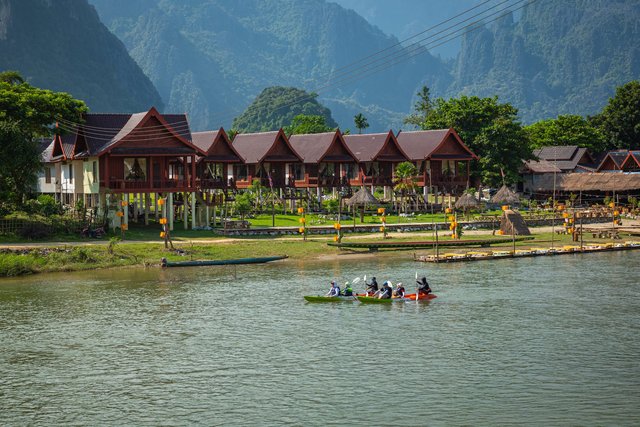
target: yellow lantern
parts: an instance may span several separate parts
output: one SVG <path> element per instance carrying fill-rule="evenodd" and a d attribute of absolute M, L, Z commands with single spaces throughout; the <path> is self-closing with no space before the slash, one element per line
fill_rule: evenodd
<path fill-rule="evenodd" d="M 385 208 L 381 207 L 379 209 L 378 207 L 377 213 L 380 214 L 384 214 L 385 212 Z"/>
<path fill-rule="evenodd" d="M 613 213 L 614 216 L 616 216 L 620 215 L 620 212 L 617 210 L 616 209 Z"/>
<path fill-rule="evenodd" d="M 124 200 L 122 202 L 121 200 L 121 205 L 122 207 L 126 207 L 128 204 L 128 202 Z"/>
<path fill-rule="evenodd" d="M 299 222 L 302 224 L 305 224 L 306 220 L 303 216 L 302 218 L 299 218 Z"/>
<path fill-rule="evenodd" d="M 569 234 L 573 233 L 573 227 L 572 229 L 571 227 L 567 229 L 567 231 Z"/>
<path fill-rule="evenodd" d="M 163 205 L 165 204 L 165 199 L 163 198 L 159 198 L 158 201 L 158 205 L 162 206 Z"/>
<path fill-rule="evenodd" d="M 160 238 L 165 238 L 166 234 L 165 232 L 160 232 Z"/>
<path fill-rule="evenodd" d="M 560 203 L 557 207 L 558 212 L 559 211 L 563 211 L 565 209 L 565 205 L 561 204 Z"/>
<path fill-rule="evenodd" d="M 341 229 L 341 224 L 339 223 L 334 223 L 334 229 L 339 230 Z"/>
<path fill-rule="evenodd" d="M 455 220 L 455 216 L 449 216 L 448 219 L 449 222 L 453 222 Z"/>
<path fill-rule="evenodd" d="M 159 221 L 160 224 L 163 225 L 167 224 L 167 218 L 160 218 Z"/>
<path fill-rule="evenodd" d="M 121 211 L 117 211 L 119 212 L 116 212 L 116 216 L 121 217 L 125 216 L 123 215 L 125 214 Z"/>
<path fill-rule="evenodd" d="M 504 205 L 501 207 L 502 211 L 505 211 L 509 209 L 509 206 L 508 205 Z"/>
<path fill-rule="evenodd" d="M 126 224 L 121 224 L 121 230 L 126 231 L 128 229 L 128 225 Z"/>
<path fill-rule="evenodd" d="M 382 226 L 379 228 L 380 232 L 384 232 L 385 228 L 385 227 Z"/>
<path fill-rule="evenodd" d="M 609 205 L 610 208 L 614 208 L 615 206 L 615 202 L 610 202 Z"/>
<path fill-rule="evenodd" d="M 336 237 L 335 235 L 333 239 L 336 243 L 339 239 L 339 236 L 336 235 Z"/>
<path fill-rule="evenodd" d="M 305 229 L 304 227 L 300 227 L 299 229 L 299 233 L 302 233 L 300 234 L 304 233 Z"/>
<path fill-rule="evenodd" d="M 568 218 L 569 216 L 570 215 L 566 212 L 564 212 L 562 216 L 564 217 L 562 218 Z"/>
<path fill-rule="evenodd" d="M 381 219 L 382 222 L 386 222 L 386 216 L 382 216 Z"/>
<path fill-rule="evenodd" d="M 503 235 L 504 234 L 503 230 L 498 230 L 497 233 L 499 235 Z"/>
<path fill-rule="evenodd" d="M 304 213 L 304 209 L 303 207 L 299 207 L 297 210 L 298 214 L 302 214 Z"/>
<path fill-rule="evenodd" d="M 448 214 L 452 213 L 452 209 L 450 208 L 446 208 L 445 211 L 446 214 Z"/>

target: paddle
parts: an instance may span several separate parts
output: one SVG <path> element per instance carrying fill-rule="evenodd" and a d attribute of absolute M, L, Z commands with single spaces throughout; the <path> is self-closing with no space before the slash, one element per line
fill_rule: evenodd
<path fill-rule="evenodd" d="M 419 299 L 419 288 L 416 288 L 416 301 L 420 300 Z M 418 275 L 417 270 L 415 273 L 415 278 L 417 283 Z"/>

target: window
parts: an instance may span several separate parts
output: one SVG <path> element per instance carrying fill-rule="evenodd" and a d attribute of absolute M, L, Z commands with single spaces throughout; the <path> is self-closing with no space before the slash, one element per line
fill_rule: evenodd
<path fill-rule="evenodd" d="M 379 164 L 378 162 L 368 162 L 366 165 L 366 175 L 372 177 L 378 176 L 380 175 Z"/>
<path fill-rule="evenodd" d="M 458 173 L 458 175 L 462 177 L 466 177 L 467 175 L 467 162 L 462 161 L 458 161 L 456 166 Z"/>
<path fill-rule="evenodd" d="M 70 164 L 68 166 L 68 179 L 71 183 L 73 180 L 73 166 L 74 165 Z"/>
<path fill-rule="evenodd" d="M 300 163 L 292 163 L 294 164 L 290 164 L 290 177 L 298 181 L 306 179 L 305 178 L 305 176 L 304 165 Z"/>
<path fill-rule="evenodd" d="M 357 178 L 358 176 L 358 168 L 356 164 L 350 163 L 344 163 L 346 164 L 342 164 L 342 169 L 344 176 L 348 179 L 352 180 Z"/>
<path fill-rule="evenodd" d="M 124 158 L 124 179 L 130 181 L 145 181 L 147 176 L 146 167 L 146 158 Z"/>
<path fill-rule="evenodd" d="M 248 170 L 247 165 L 241 164 L 237 164 L 233 166 L 234 179 L 237 181 L 246 181 L 248 178 Z"/>
<path fill-rule="evenodd" d="M 322 177 L 334 177 L 335 175 L 335 164 L 333 163 L 321 163 L 319 167 L 319 176 Z"/>
<path fill-rule="evenodd" d="M 97 161 L 93 161 L 92 164 L 92 171 L 93 179 L 92 183 L 94 183 L 98 181 L 98 176 Z"/>
<path fill-rule="evenodd" d="M 51 182 L 51 168 L 47 166 L 44 168 L 45 176 L 45 183 L 50 184 Z"/>
<path fill-rule="evenodd" d="M 446 160 L 442 162 L 442 171 L 443 175 L 451 174 L 455 174 L 455 161 L 450 160 Z"/>

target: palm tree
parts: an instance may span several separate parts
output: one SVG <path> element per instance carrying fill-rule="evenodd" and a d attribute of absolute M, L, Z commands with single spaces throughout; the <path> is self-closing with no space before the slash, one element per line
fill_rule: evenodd
<path fill-rule="evenodd" d="M 355 127 L 359 130 L 359 134 L 361 134 L 362 130 L 368 128 L 369 126 L 368 122 L 366 118 L 362 113 L 358 113 L 354 118 Z"/>
<path fill-rule="evenodd" d="M 397 165 L 395 172 L 394 183 L 395 183 L 394 190 L 401 192 L 401 202 L 403 206 L 403 210 L 406 214 L 406 206 L 405 193 L 412 193 L 415 189 L 416 184 L 415 180 L 417 173 L 416 166 L 412 163 L 407 161 Z"/>

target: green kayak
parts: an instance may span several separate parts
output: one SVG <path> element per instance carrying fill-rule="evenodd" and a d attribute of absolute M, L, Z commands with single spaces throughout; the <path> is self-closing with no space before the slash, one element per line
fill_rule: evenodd
<path fill-rule="evenodd" d="M 304 296 L 304 299 L 309 302 L 352 302 L 357 301 L 356 296 L 338 296 L 334 297 L 324 296 Z"/>

